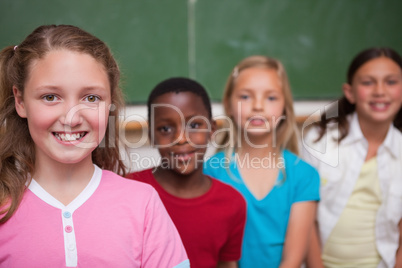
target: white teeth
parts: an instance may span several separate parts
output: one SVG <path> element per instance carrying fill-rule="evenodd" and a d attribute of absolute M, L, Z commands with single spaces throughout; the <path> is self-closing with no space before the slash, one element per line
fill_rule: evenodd
<path fill-rule="evenodd" d="M 375 103 L 374 106 L 375 104 L 376 108 L 382 109 L 385 108 L 386 104 L 384 103 Z"/>
<path fill-rule="evenodd" d="M 57 138 L 62 141 L 75 141 L 81 139 L 84 135 L 84 133 L 68 134 L 69 133 L 63 134 L 55 133 L 56 138 Z"/>

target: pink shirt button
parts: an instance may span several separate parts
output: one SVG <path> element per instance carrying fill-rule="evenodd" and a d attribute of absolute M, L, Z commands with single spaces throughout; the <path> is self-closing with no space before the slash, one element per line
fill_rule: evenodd
<path fill-rule="evenodd" d="M 68 225 L 65 227 L 65 231 L 68 233 L 72 232 L 73 229 L 72 226 Z"/>

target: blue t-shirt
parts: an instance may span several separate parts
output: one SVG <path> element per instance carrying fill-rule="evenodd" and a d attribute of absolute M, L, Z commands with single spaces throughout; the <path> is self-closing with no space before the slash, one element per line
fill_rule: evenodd
<path fill-rule="evenodd" d="M 306 201 L 319 201 L 319 175 L 315 168 L 311 166 L 289 151 L 284 150 L 282 155 L 284 162 L 286 177 L 283 172 L 279 172 L 276 184 L 268 194 L 261 200 L 257 199 L 249 190 L 242 179 L 234 156 L 230 159 L 226 158 L 223 152 L 219 152 L 206 161 L 204 167 L 204 173 L 222 181 L 230 185 L 239 191 L 245 197 L 247 204 L 247 216 L 242 248 L 242 255 L 239 264 L 241 268 L 250 267 L 250 268 L 267 267 L 279 267 L 281 261 L 282 253 L 292 203 Z"/>

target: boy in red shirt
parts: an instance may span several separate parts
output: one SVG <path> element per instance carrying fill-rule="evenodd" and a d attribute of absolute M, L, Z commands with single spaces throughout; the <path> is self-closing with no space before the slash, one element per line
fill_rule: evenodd
<path fill-rule="evenodd" d="M 241 254 L 241 244 L 244 228 L 246 213 L 246 205 L 242 196 L 234 188 L 204 174 L 203 173 L 203 159 L 215 126 L 212 117 L 210 100 L 205 90 L 198 82 L 185 78 L 172 78 L 159 83 L 151 93 L 148 100 L 149 134 L 152 143 L 159 151 L 161 158 L 160 165 L 154 168 L 135 173 L 129 174 L 128 178 L 133 179 L 150 184 L 157 190 L 167 210 L 178 230 L 189 257 L 192 268 L 203 267 L 236 267 Z"/>

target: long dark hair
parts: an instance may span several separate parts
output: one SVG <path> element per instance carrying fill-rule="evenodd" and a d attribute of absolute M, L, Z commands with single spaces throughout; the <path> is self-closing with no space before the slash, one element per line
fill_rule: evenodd
<path fill-rule="evenodd" d="M 317 123 L 320 129 L 320 134 L 317 141 L 321 139 L 325 133 L 329 122 L 333 122 L 338 123 L 340 134 L 338 142 L 345 138 L 348 134 L 349 130 L 349 124 L 347 120 L 347 116 L 355 111 L 355 105 L 349 102 L 345 96 L 342 96 L 339 101 L 330 107 L 328 111 L 321 116 L 321 120 Z M 390 48 L 383 47 L 381 48 L 370 48 L 362 51 L 354 58 L 349 66 L 347 74 L 347 83 L 351 85 L 355 74 L 359 68 L 367 62 L 373 59 L 381 57 L 386 57 L 392 60 L 402 69 L 402 58 L 397 52 Z M 402 109 L 400 109 L 395 118 L 393 122 L 394 126 L 402 132 Z M 334 114 L 334 110 L 338 109 L 338 117 L 327 118 L 329 114 Z"/>

